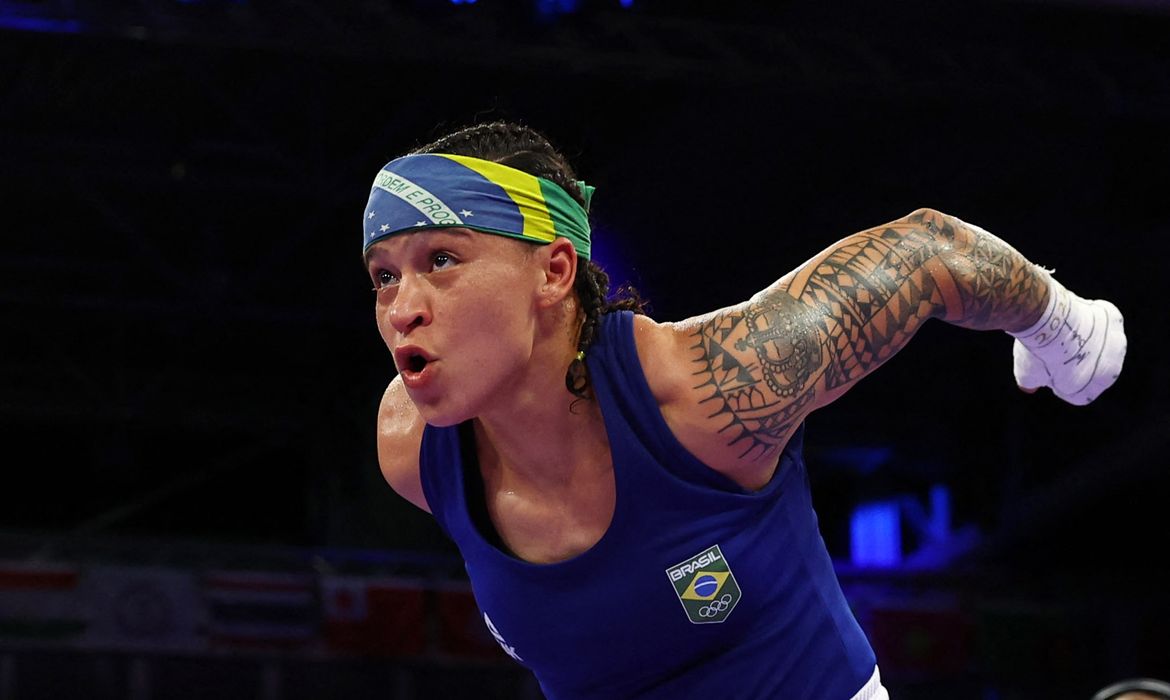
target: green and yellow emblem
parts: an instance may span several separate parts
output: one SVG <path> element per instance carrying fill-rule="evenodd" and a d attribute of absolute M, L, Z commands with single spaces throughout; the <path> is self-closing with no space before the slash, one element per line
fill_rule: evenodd
<path fill-rule="evenodd" d="M 741 597 L 741 592 L 732 572 L 718 545 L 715 545 L 667 569 L 666 572 L 690 621 L 695 624 L 721 623 L 726 619 Z"/>

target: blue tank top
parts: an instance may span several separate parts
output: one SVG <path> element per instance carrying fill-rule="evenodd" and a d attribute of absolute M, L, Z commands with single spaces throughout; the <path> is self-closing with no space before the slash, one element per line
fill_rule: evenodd
<path fill-rule="evenodd" d="M 531 564 L 504 552 L 486 514 L 485 497 L 468 428 L 426 426 L 419 458 L 425 497 L 438 523 L 460 548 L 485 623 L 506 651 L 532 670 L 549 700 L 639 698 L 781 698 L 785 700 L 849 700 L 875 673 L 875 656 L 843 596 L 817 525 L 801 451 L 803 426 L 792 436 L 768 485 L 752 493 L 700 462 L 674 438 L 652 395 L 636 355 L 631 312 L 605 314 L 587 360 L 592 386 L 608 432 L 616 486 L 615 510 L 608 530 L 592 548 L 568 560 L 551 564 Z"/>

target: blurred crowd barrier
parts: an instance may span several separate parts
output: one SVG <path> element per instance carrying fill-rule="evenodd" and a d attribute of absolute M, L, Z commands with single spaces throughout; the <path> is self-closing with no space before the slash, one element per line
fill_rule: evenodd
<path fill-rule="evenodd" d="M 462 581 L 382 576 L 295 573 L 251 570 L 182 570 L 153 566 L 43 564 L 0 561 L 0 639 L 9 646 L 54 647 L 84 650 L 198 654 L 240 650 L 292 652 L 315 657 L 346 656 L 421 657 L 447 659 L 496 660 L 505 656 L 484 626 L 468 584 Z"/>
<path fill-rule="evenodd" d="M 51 698 L 155 698 L 234 697 L 279 700 L 320 697 L 437 698 L 540 698 L 539 690 L 529 674 L 506 657 L 485 626 L 458 559 L 449 556 L 398 552 L 229 547 L 198 543 L 102 541 L 68 543 L 0 535 L 0 700 Z M 1164 630 L 1170 625 L 1170 602 L 1132 597 L 1104 597 L 1072 582 L 1058 589 L 955 575 L 910 575 L 852 570 L 841 574 L 847 597 L 872 642 L 888 685 L 902 697 L 1053 697 L 1055 678 L 1073 698 L 1108 680 L 1170 664 Z"/>
<path fill-rule="evenodd" d="M 335 697 L 401 700 L 436 697 L 540 698 L 534 680 L 506 656 L 486 629 L 457 559 L 431 554 L 214 545 L 207 543 L 109 539 L 65 542 L 30 536 L 0 535 L 0 700 L 59 698 L 255 698 L 266 700 Z"/>

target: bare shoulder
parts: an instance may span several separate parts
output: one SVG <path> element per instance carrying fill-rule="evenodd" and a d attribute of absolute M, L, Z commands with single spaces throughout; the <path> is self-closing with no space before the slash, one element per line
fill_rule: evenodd
<path fill-rule="evenodd" d="M 727 396 L 720 390 L 727 385 L 728 374 L 734 377 L 742 373 L 734 354 L 723 358 L 711 346 L 711 336 L 719 337 L 717 317 L 724 311 L 676 322 L 657 322 L 643 316 L 635 316 L 635 338 L 639 359 L 651 391 L 669 428 L 682 445 L 702 462 L 749 489 L 760 488 L 770 480 L 788 435 L 778 435 L 765 446 L 746 433 L 740 419 L 728 407 Z"/>
<path fill-rule="evenodd" d="M 687 356 L 689 352 L 688 341 L 684 333 L 679 332 L 678 324 L 658 322 L 644 315 L 635 315 L 634 320 L 635 344 L 642 369 L 653 394 L 660 406 L 675 401 L 686 394 L 692 379 Z"/>
<path fill-rule="evenodd" d="M 377 422 L 377 447 L 380 466 L 384 478 L 397 493 L 421 509 L 430 512 L 422 489 L 419 462 L 419 452 L 425 423 L 408 395 L 399 377 L 395 377 L 387 387 L 380 404 Z"/>

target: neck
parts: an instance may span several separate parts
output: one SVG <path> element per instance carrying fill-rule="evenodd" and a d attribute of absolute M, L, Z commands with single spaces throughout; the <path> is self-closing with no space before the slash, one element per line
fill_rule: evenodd
<path fill-rule="evenodd" d="M 565 388 L 564 373 L 576 352 L 561 353 L 547 366 L 560 367 L 559 372 L 534 372 L 507 397 L 497 402 L 495 410 L 478 416 L 474 421 L 476 441 L 481 460 L 481 468 L 509 481 L 518 481 L 549 488 L 570 483 L 582 468 L 595 467 L 600 455 L 608 459 L 608 444 L 600 409 L 596 400 L 579 400 Z M 544 363 L 534 362 L 531 367 L 538 367 Z"/>

